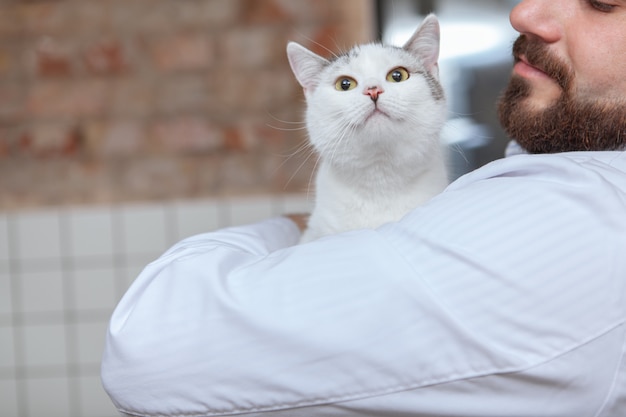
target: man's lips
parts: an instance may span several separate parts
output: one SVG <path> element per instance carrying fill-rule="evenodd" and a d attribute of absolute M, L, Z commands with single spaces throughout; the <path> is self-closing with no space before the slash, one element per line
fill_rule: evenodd
<path fill-rule="evenodd" d="M 548 74 L 543 71 L 535 66 L 534 66 L 528 62 L 525 56 L 519 56 L 516 60 L 514 67 L 514 72 L 519 75 L 526 78 L 551 78 Z"/>

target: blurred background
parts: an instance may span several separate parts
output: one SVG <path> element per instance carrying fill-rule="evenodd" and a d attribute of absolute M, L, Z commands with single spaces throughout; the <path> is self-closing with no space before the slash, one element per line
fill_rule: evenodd
<path fill-rule="evenodd" d="M 116 303 L 142 268 L 175 241 L 193 234 L 289 212 L 309 211 L 311 203 L 307 190 L 315 160 L 298 150 L 307 138 L 301 127 L 304 99 L 290 71 L 284 51 L 287 40 L 294 40 L 323 55 L 329 55 L 325 48 L 342 51 L 357 43 L 377 40 L 402 45 L 426 14 L 435 10 L 442 23 L 441 77 L 449 99 L 449 121 L 443 136 L 453 178 L 502 156 L 507 139 L 497 124 L 495 102 L 511 71 L 510 47 L 515 36 L 508 23 L 508 13 L 517 1 L 499 0 L 0 0 L 0 414 L 4 417 L 110 417 L 118 415 L 100 386 L 99 367 L 107 322 Z"/>

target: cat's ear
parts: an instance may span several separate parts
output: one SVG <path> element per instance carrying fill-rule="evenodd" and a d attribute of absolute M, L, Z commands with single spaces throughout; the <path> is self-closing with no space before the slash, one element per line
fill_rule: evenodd
<path fill-rule="evenodd" d="M 438 72 L 438 63 L 440 48 L 440 27 L 438 19 L 434 14 L 429 14 L 408 41 L 404 44 L 403 48 L 419 57 L 430 72 L 436 75 Z"/>
<path fill-rule="evenodd" d="M 319 82 L 319 75 L 324 67 L 329 64 L 329 61 L 322 57 L 314 53 L 297 43 L 293 42 L 289 42 L 287 46 L 287 56 L 292 70 L 297 80 L 303 88 L 305 92 L 314 90 Z"/>

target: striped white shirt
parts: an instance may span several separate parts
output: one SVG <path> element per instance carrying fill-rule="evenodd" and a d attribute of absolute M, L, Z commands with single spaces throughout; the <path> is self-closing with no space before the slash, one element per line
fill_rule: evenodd
<path fill-rule="evenodd" d="M 141 416 L 341 416 L 622 417 L 626 415 L 626 152 L 582 152 L 552 155 L 517 155 L 492 163 L 457 180 L 440 195 L 397 222 L 372 230 L 355 231 L 296 246 L 300 233 L 289 220 L 281 218 L 195 236 L 177 244 L 143 271 L 116 309 L 111 321 L 102 368 L 104 385 L 121 412 Z"/>

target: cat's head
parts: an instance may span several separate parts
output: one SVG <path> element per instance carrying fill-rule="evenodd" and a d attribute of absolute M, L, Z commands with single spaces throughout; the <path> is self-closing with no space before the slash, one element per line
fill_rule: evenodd
<path fill-rule="evenodd" d="M 322 155 L 331 153 L 336 157 L 354 152 L 357 146 L 371 153 L 379 148 L 384 151 L 401 145 L 419 147 L 420 143 L 414 143 L 422 137 L 429 139 L 438 136 L 446 117 L 446 107 L 443 90 L 439 81 L 438 64 L 440 33 L 438 19 L 433 15 L 429 15 L 402 48 L 377 44 L 368 44 L 355 47 L 347 53 L 328 60 L 293 42 L 287 45 L 288 58 L 295 77 L 303 88 L 307 103 L 307 125 L 311 142 Z"/>

